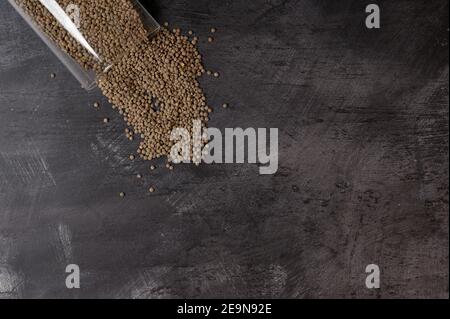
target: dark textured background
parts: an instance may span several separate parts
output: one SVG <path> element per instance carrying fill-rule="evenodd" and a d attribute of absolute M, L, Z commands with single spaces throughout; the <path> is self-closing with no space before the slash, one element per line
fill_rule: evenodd
<path fill-rule="evenodd" d="M 364 27 L 366 1 L 339 0 L 153 1 L 149 7 L 159 21 L 167 20 L 186 30 L 191 29 L 199 34 L 206 67 L 222 72 L 221 79 L 202 81 L 211 105 L 231 104 L 229 111 L 217 107 L 211 125 L 218 127 L 276 127 L 280 129 L 280 168 L 275 176 L 259 176 L 256 165 L 182 166 L 171 172 L 161 168 L 150 174 L 148 163 L 127 161 L 127 156 L 137 148 L 123 137 L 124 124 L 97 91 L 85 92 L 5 0 L 0 0 L 0 297 L 137 298 L 176 297 L 287 297 L 291 298 L 360 297 L 448 297 L 448 93 L 448 4 L 447 0 L 408 1 L 376 1 L 382 8 L 382 29 L 369 31 Z M 365 289 L 365 266 L 374 262 L 382 267 L 382 288 L 376 292 Z M 65 289 L 65 266 L 71 262 L 81 266 L 81 290 Z M 204 43 L 210 27 L 218 27 L 215 44 Z M 156 185 L 158 192 L 151 196 L 146 190 L 151 185 Z M 93 101 L 103 101 L 100 111 L 91 107 Z M 105 127 L 101 120 L 108 115 L 113 122 Z M 135 173 L 144 173 L 144 180 L 136 181 Z M 117 196 L 121 190 L 128 194 L 123 201 Z M 48 75 L 53 72 L 58 76 L 53 81 Z"/>

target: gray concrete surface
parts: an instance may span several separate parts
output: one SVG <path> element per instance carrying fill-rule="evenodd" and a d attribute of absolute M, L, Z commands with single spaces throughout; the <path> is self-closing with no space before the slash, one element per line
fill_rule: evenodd
<path fill-rule="evenodd" d="M 161 168 L 150 174 L 149 163 L 127 161 L 127 157 L 137 146 L 123 138 L 124 125 L 97 90 L 86 93 L 6 2 L 0 0 L 0 298 L 137 298 L 182 297 L 355 298 L 448 297 L 448 95 L 448 0 L 376 1 L 382 8 L 382 29 L 368 31 L 364 25 L 366 1 L 346 0 L 153 1 L 147 5 L 160 22 L 167 20 L 186 30 L 191 29 L 199 33 L 206 67 L 222 72 L 219 80 L 202 80 L 210 102 L 216 109 L 211 125 L 217 127 L 277 127 L 280 131 L 280 168 L 275 176 L 259 176 L 256 165 L 182 166 L 171 172 Z M 71 262 L 81 266 L 81 290 L 68 290 L 65 286 L 65 266 Z M 381 290 L 365 289 L 365 266 L 374 263 L 381 267 Z M 213 46 L 204 42 L 210 26 L 219 29 Z M 100 111 L 89 106 L 95 101 L 103 102 Z M 159 192 L 151 195 L 145 190 L 154 184 Z M 107 115 L 113 122 L 105 127 L 101 120 Z M 219 107 L 226 101 L 233 106 L 226 111 Z M 124 201 L 117 197 L 120 191 L 128 193 Z M 136 181 L 135 173 L 143 173 L 144 180 Z"/>

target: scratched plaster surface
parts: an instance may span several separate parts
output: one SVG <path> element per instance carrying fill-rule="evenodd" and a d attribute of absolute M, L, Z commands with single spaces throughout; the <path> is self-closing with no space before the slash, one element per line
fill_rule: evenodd
<path fill-rule="evenodd" d="M 228 111 L 217 107 L 211 125 L 218 127 L 277 127 L 280 131 L 280 168 L 275 176 L 259 176 L 256 165 L 182 166 L 171 173 L 161 168 L 150 174 L 148 163 L 127 161 L 127 157 L 136 147 L 123 137 L 124 124 L 97 91 L 85 92 L 7 3 L 0 0 L 0 298 L 97 298 L 226 297 L 347 298 L 448 297 L 448 0 L 378 1 L 382 9 L 382 29 L 369 31 L 363 26 L 366 1 L 347 0 L 165 1 L 148 1 L 148 7 L 160 21 L 167 21 L 199 33 L 206 66 L 223 74 L 219 80 L 202 80 L 212 106 L 230 103 Z M 375 262 L 382 270 L 382 288 L 374 292 L 365 288 L 365 266 Z M 81 267 L 81 290 L 66 290 L 64 269 L 71 262 Z M 204 40 L 210 27 L 217 27 L 216 42 L 208 45 Z M 159 190 L 152 196 L 145 190 L 152 184 Z M 107 127 L 101 121 L 106 115 L 113 121 Z M 93 101 L 101 101 L 100 111 L 91 107 Z M 128 195 L 123 201 L 116 195 L 123 190 Z M 140 182 L 134 176 L 138 173 L 145 175 Z M 53 72 L 58 75 L 53 81 L 48 75 Z"/>

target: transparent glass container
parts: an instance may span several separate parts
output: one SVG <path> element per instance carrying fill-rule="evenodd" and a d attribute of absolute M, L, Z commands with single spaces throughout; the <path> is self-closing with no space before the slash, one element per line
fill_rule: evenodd
<path fill-rule="evenodd" d="M 126 58 L 126 54 L 159 31 L 160 26 L 139 1 L 135 0 L 8 0 L 9 2 L 81 84 L 87 91 L 96 87 L 98 78 L 122 59 Z"/>

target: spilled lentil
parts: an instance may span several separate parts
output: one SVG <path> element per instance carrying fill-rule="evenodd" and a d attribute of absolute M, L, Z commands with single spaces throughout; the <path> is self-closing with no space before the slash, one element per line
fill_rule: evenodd
<path fill-rule="evenodd" d="M 174 142 L 170 140 L 171 132 L 176 128 L 186 128 L 192 135 L 192 124 L 194 120 L 201 120 L 202 127 L 206 127 L 211 109 L 207 104 L 206 98 L 197 79 L 205 72 L 200 54 L 197 49 L 198 37 L 190 38 L 181 34 L 180 28 L 174 28 L 172 32 L 165 28 L 154 34 L 155 30 L 148 30 L 132 0 L 56 0 L 63 9 L 70 4 L 79 6 L 81 17 L 80 31 L 99 56 L 95 57 L 66 31 L 39 1 L 31 0 L 15 0 L 18 5 L 28 14 L 46 35 L 64 51 L 88 71 L 93 71 L 97 74 L 98 86 L 130 128 L 125 134 L 131 142 L 136 134 L 141 140 L 137 153 L 146 160 L 169 156 Z M 105 118 L 104 123 L 110 122 Z M 100 104 L 93 104 L 98 108 Z"/>

